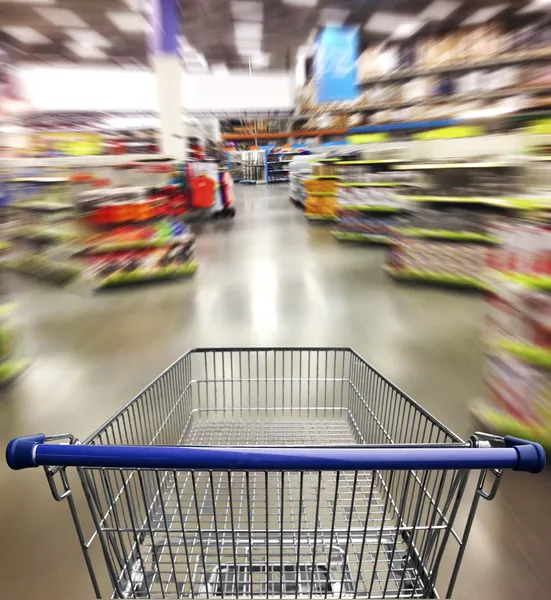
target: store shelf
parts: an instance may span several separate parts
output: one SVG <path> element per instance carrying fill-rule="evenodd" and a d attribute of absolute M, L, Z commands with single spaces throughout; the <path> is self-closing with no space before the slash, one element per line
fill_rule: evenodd
<path fill-rule="evenodd" d="M 335 164 L 342 165 L 352 165 L 375 164 L 388 164 L 400 162 L 406 162 L 402 159 L 381 159 L 377 160 L 362 160 L 340 161 L 340 160 Z"/>
<path fill-rule="evenodd" d="M 331 233 L 337 240 L 342 241 L 354 242 L 369 243 L 388 244 L 389 240 L 388 236 L 380 234 L 374 234 L 354 232 L 348 232 L 335 230 Z"/>
<path fill-rule="evenodd" d="M 190 236 L 183 236 L 157 240 L 153 239 L 149 239 L 130 242 L 122 242 L 102 243 L 96 244 L 92 243 L 83 245 L 79 250 L 80 253 L 93 254 L 98 254 L 130 250 L 150 248 L 170 247 L 191 242 Z"/>
<path fill-rule="evenodd" d="M 31 363 L 30 359 L 23 358 L 21 359 L 10 359 L 0 362 L 0 385 L 6 385 L 10 383 L 27 369 Z"/>
<path fill-rule="evenodd" d="M 305 192 L 310 196 L 334 196 L 338 194 L 335 192 Z"/>
<path fill-rule="evenodd" d="M 64 177 L 19 177 L 9 179 L 8 182 L 13 183 L 42 183 L 46 184 L 65 183 L 69 181 L 69 179 Z"/>
<path fill-rule="evenodd" d="M 117 286 L 167 279 L 171 279 L 193 275 L 198 270 L 198 263 L 191 262 L 185 265 L 170 266 L 153 271 L 138 269 L 134 271 L 122 273 L 118 272 L 114 273 L 94 284 L 94 289 L 100 289 Z"/>
<path fill-rule="evenodd" d="M 337 184 L 338 187 L 402 187 L 403 184 L 399 183 L 391 182 L 342 182 Z"/>
<path fill-rule="evenodd" d="M 78 239 L 78 235 L 75 233 L 68 232 L 58 228 L 39 226 L 23 226 L 13 231 L 11 235 L 15 238 L 22 238 L 52 243 L 66 243 Z"/>
<path fill-rule="evenodd" d="M 523 439 L 527 439 L 541 444 L 548 453 L 551 453 L 551 433 L 544 427 L 530 426 L 517 420 L 512 416 L 501 411 L 492 401 L 492 405 L 487 401 L 476 401 L 470 405 L 469 409 L 472 417 L 480 425 L 482 430 L 502 436 L 509 435 Z"/>
<path fill-rule="evenodd" d="M 511 341 L 509 340 L 502 340 L 497 343 L 497 347 L 498 347 L 512 354 L 523 361 L 534 366 L 547 369 L 551 369 L 551 349 L 546 349 L 542 347 L 531 344 Z"/>
<path fill-rule="evenodd" d="M 385 206 L 361 205 L 347 204 L 338 204 L 337 208 L 340 210 L 352 211 L 367 212 L 381 212 L 394 213 L 399 212 L 403 210 L 401 207 Z"/>
<path fill-rule="evenodd" d="M 410 237 L 449 240 L 455 240 L 469 242 L 478 242 L 499 243 L 500 239 L 490 236 L 472 232 L 459 232 L 447 230 L 412 228 L 396 228 L 392 231 L 398 235 Z"/>
<path fill-rule="evenodd" d="M 410 130 L 431 129 L 435 129 L 448 127 L 456 125 L 464 125 L 464 121 L 459 119 L 438 119 L 440 120 L 406 122 L 392 123 L 377 125 L 355 127 L 348 130 L 346 135 L 386 132 Z"/>
<path fill-rule="evenodd" d="M 407 281 L 417 281 L 429 283 L 462 287 L 484 290 L 486 286 L 483 282 L 476 278 L 472 277 L 422 271 L 410 269 L 405 269 L 397 270 L 385 264 L 383 268 L 388 274 L 397 279 Z"/>
<path fill-rule="evenodd" d="M 70 204 L 37 200 L 36 200 L 34 201 L 15 202 L 10 204 L 10 208 L 14 208 L 22 210 L 27 210 L 43 212 L 71 211 L 75 208 Z"/>
<path fill-rule="evenodd" d="M 539 276 L 525 275 L 518 273 L 507 273 L 509 274 L 499 273 L 498 277 L 506 281 L 512 282 L 529 287 L 549 292 L 551 292 L 551 276 Z"/>
<path fill-rule="evenodd" d="M 391 100 L 384 102 L 364 102 L 351 105 L 339 105 L 322 104 L 303 113 L 304 118 L 311 118 L 331 114 L 353 114 L 383 110 L 397 109 L 414 106 L 433 106 L 439 104 L 447 104 L 504 98 L 524 95 L 551 94 L 551 86 L 538 86 L 520 87 L 516 86 L 502 89 L 465 94 L 437 95 L 395 101 Z M 505 118 L 523 115 L 513 115 L 507 114 Z"/>
<path fill-rule="evenodd" d="M 53 281 L 60 284 L 67 283 L 82 274 L 82 270 L 78 265 L 52 262 L 49 261 L 39 254 L 35 254 L 13 259 L 4 263 L 7 268 L 48 281 Z"/>
<path fill-rule="evenodd" d="M 313 221 L 317 221 L 332 222 L 336 220 L 336 217 L 332 215 L 312 214 L 305 213 L 305 216 L 308 220 Z"/>
<path fill-rule="evenodd" d="M 466 168 L 470 169 L 475 168 L 479 169 L 486 168 L 501 168 L 516 167 L 520 165 L 516 164 L 501 162 L 459 162 L 441 163 L 435 162 L 433 163 L 413 163 L 405 165 L 396 165 L 393 170 L 427 170 L 450 169 L 459 169 Z"/>
<path fill-rule="evenodd" d="M 245 140 L 268 139 L 281 139 L 293 137 L 294 138 L 310 137 L 340 135 L 344 135 L 348 132 L 346 128 L 341 128 L 337 129 L 302 130 L 276 133 L 258 133 L 252 134 L 226 133 L 221 136 L 223 140 Z"/>
<path fill-rule="evenodd" d="M 494 68 L 499 68 L 507 66 L 532 64 L 533 63 L 544 63 L 551 60 L 551 53 L 547 51 L 535 51 L 537 52 L 519 54 L 513 53 L 507 55 L 503 55 L 498 59 L 490 61 L 485 61 L 473 63 L 460 63 L 443 66 L 430 69 L 415 69 L 396 71 L 389 75 L 362 79 L 361 85 L 371 85 L 381 83 L 387 83 L 399 81 L 404 81 L 420 77 L 443 74 L 460 73 L 476 70 Z"/>
<path fill-rule="evenodd" d="M 530 197 L 522 198 L 486 198 L 470 196 L 463 197 L 461 196 L 440 196 L 418 195 L 404 195 L 402 194 L 395 197 L 404 201 L 444 203 L 473 204 L 523 210 L 536 210 L 551 207 L 551 199 Z"/>
<path fill-rule="evenodd" d="M 311 179 L 330 179 L 328 180 L 337 179 L 341 179 L 341 177 L 340 176 L 332 175 L 321 175 L 319 176 L 312 176 L 308 178 Z"/>

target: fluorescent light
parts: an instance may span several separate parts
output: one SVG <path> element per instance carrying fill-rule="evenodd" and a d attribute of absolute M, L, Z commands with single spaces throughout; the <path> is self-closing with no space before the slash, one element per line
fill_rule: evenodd
<path fill-rule="evenodd" d="M 141 33 L 149 29 L 149 25 L 146 19 L 141 13 L 123 12 L 108 12 L 107 16 L 118 29 L 124 32 L 131 33 Z"/>
<path fill-rule="evenodd" d="M 533 0 L 532 2 L 520 10 L 519 9 L 518 14 L 529 13 L 534 12 L 551 10 L 551 0 Z"/>
<path fill-rule="evenodd" d="M 264 6 L 262 2 L 247 0 L 233 0 L 230 4 L 234 21 L 263 21 L 263 10 Z"/>
<path fill-rule="evenodd" d="M 462 22 L 460 26 L 472 25 L 482 23 L 489 20 L 507 8 L 509 6 L 506 4 L 500 4 L 498 5 L 490 6 L 485 8 L 479 9 L 469 17 Z"/>
<path fill-rule="evenodd" d="M 340 25 L 346 20 L 350 13 L 350 11 L 344 9 L 330 8 L 325 8 L 321 10 L 320 15 L 319 22 L 322 24 L 336 24 Z"/>
<path fill-rule="evenodd" d="M 460 2 L 449 0 L 436 0 L 426 8 L 419 14 L 418 18 L 423 21 L 440 21 L 444 20 L 449 16 L 460 6 Z"/>
<path fill-rule="evenodd" d="M 229 71 L 227 65 L 224 63 L 216 63 L 218 64 L 213 64 L 211 67 L 211 71 L 215 74 L 224 75 L 228 75 Z"/>
<path fill-rule="evenodd" d="M 255 55 L 256 55 L 261 52 L 261 49 L 259 44 L 258 46 L 252 47 L 237 47 L 237 52 L 240 56 L 245 57 L 249 57 Z"/>
<path fill-rule="evenodd" d="M 405 39 L 410 37 L 416 33 L 424 23 L 422 21 L 412 20 L 398 25 L 395 31 L 391 37 L 391 39 Z"/>
<path fill-rule="evenodd" d="M 21 4 L 47 5 L 55 4 L 55 0 L 0 0 L 0 3 Z"/>
<path fill-rule="evenodd" d="M 208 63 L 203 54 L 201 53 L 197 53 L 196 57 L 198 62 L 206 69 L 208 68 Z"/>
<path fill-rule="evenodd" d="M 88 29 L 69 29 L 65 31 L 73 40 L 83 46 L 106 47 L 112 46 L 111 45 L 110 41 L 94 30 Z"/>
<path fill-rule="evenodd" d="M 262 23 L 244 22 L 236 22 L 234 27 L 235 29 L 235 36 L 236 40 L 252 40 L 250 39 L 258 40 L 262 39 Z"/>
<path fill-rule="evenodd" d="M 64 45 L 69 49 L 76 55 L 82 58 L 105 58 L 106 56 L 104 52 L 98 48 L 93 46 L 88 46 L 82 45 L 76 42 L 68 42 Z"/>
<path fill-rule="evenodd" d="M 256 68 L 264 68 L 268 66 L 270 62 L 270 55 L 261 53 L 260 54 L 256 54 L 250 57 L 251 64 Z"/>
<path fill-rule="evenodd" d="M 197 61 L 185 61 L 185 67 L 187 71 L 192 72 L 206 72 L 208 69 L 208 65 L 204 66 L 201 62 Z"/>
<path fill-rule="evenodd" d="M 30 44 L 39 44 L 50 43 L 51 41 L 40 33 L 30 27 L 22 26 L 3 26 L 2 30 L 7 34 L 23 43 Z"/>
<path fill-rule="evenodd" d="M 311 8 L 317 5 L 318 1 L 319 0 L 283 0 L 283 3 L 292 6 L 306 8 Z"/>
<path fill-rule="evenodd" d="M 364 26 L 364 30 L 378 33 L 391 34 L 396 30 L 397 26 L 410 20 L 411 20 L 411 17 L 408 18 L 398 13 L 378 11 L 368 20 Z"/>
<path fill-rule="evenodd" d="M 64 27 L 72 27 L 79 28 L 77 27 L 87 28 L 88 26 L 79 16 L 70 10 L 58 8 L 36 8 L 35 10 L 45 19 L 56 25 Z"/>

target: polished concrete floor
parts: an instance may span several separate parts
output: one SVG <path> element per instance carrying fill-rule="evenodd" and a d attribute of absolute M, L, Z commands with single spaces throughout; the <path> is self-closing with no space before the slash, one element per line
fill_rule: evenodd
<path fill-rule="evenodd" d="M 189 347 L 203 346 L 351 346 L 461 436 L 468 437 L 473 428 L 468 417 L 468 401 L 482 394 L 483 350 L 480 340 L 484 311 L 483 302 L 477 294 L 398 284 L 381 272 L 384 249 L 337 244 L 326 227 L 309 225 L 301 213 L 287 201 L 287 186 L 238 188 L 238 215 L 234 222 L 208 224 L 199 235 L 197 249 L 200 271 L 189 281 L 118 290 L 89 297 L 63 291 L 29 280 L 13 278 L 6 282 L 10 295 L 18 301 L 32 367 L 0 398 L 0 439 L 2 447 L 13 436 L 42 431 L 49 434 L 69 431 L 83 439 Z M 540 476 L 506 473 L 496 500 L 481 503 L 454 597 L 511 599 L 548 596 L 551 585 L 551 480 L 547 473 Z M 0 465 L 0 597 L 51 600 L 94 597 L 66 507 L 52 499 L 41 469 L 15 473 Z"/>

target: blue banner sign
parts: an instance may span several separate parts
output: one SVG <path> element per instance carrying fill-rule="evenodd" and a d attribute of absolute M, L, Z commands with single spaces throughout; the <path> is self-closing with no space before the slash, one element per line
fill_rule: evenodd
<path fill-rule="evenodd" d="M 349 100 L 354 99 L 358 95 L 357 76 L 357 65 L 359 41 L 358 28 L 328 26 L 322 31 L 317 40 L 314 59 L 314 63 L 318 102 Z"/>

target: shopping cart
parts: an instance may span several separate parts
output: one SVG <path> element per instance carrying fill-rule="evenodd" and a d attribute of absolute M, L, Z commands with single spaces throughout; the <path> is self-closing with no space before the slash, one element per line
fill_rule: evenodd
<path fill-rule="evenodd" d="M 538 473 L 545 466 L 545 455 L 540 445 L 517 439 L 478 435 L 464 442 L 349 349 L 206 349 L 189 351 L 82 444 L 72 436 L 31 436 L 10 441 L 7 451 L 7 463 L 14 469 L 44 466 L 54 498 L 68 502 L 97 597 L 101 599 L 104 580 L 113 598 L 326 598 L 437 597 L 437 581 L 450 596 L 455 583 L 479 499 L 493 499 L 504 468 Z M 85 536 L 86 520 L 80 510 L 81 500 L 87 504 L 94 534 Z M 86 499 L 71 482 L 68 467 L 75 467 Z"/>

